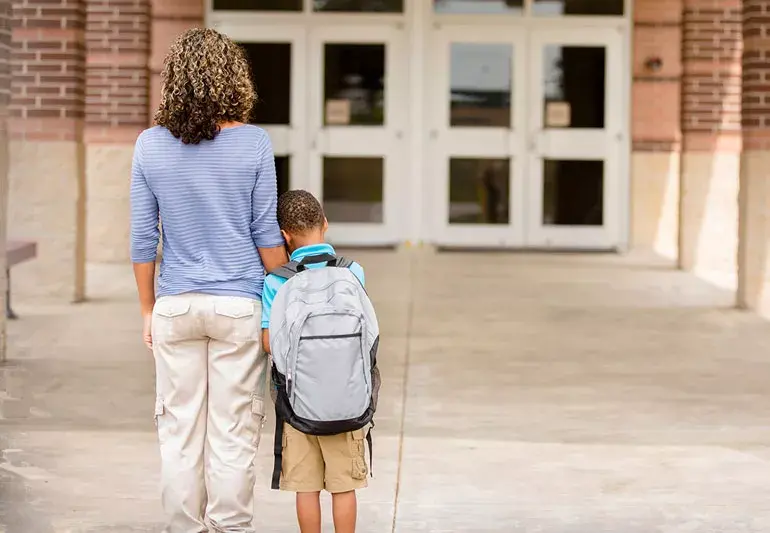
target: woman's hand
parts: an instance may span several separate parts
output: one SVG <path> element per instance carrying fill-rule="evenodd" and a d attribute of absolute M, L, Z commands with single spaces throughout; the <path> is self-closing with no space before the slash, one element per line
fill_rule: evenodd
<path fill-rule="evenodd" d="M 134 263 L 133 266 L 136 280 L 140 303 L 140 308 L 143 319 L 143 341 L 148 348 L 152 351 L 152 335 L 151 331 L 152 317 L 155 301 L 155 293 L 154 289 L 155 279 L 155 261 L 146 263 Z"/>
<path fill-rule="evenodd" d="M 143 315 L 143 332 L 142 334 L 144 343 L 149 350 L 153 349 L 152 335 L 151 331 L 152 323 L 152 313 L 148 313 Z"/>

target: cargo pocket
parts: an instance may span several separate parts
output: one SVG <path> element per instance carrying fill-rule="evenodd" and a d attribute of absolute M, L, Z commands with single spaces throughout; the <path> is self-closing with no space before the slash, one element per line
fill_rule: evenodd
<path fill-rule="evenodd" d="M 258 448 L 261 438 L 261 434 L 266 420 L 264 402 L 262 398 L 253 393 L 251 401 L 251 413 L 255 420 L 255 431 L 253 441 L 254 446 Z"/>
<path fill-rule="evenodd" d="M 163 416 L 165 413 L 165 406 L 163 397 L 157 394 L 155 402 L 154 415 L 154 420 L 157 430 L 158 434 L 159 442 L 164 442 L 165 438 L 165 425 L 163 420 Z"/>
<path fill-rule="evenodd" d="M 364 430 L 355 430 L 349 434 L 350 449 L 352 458 L 352 478 L 356 480 L 364 480 L 367 476 L 367 466 L 365 460 L 365 451 Z"/>

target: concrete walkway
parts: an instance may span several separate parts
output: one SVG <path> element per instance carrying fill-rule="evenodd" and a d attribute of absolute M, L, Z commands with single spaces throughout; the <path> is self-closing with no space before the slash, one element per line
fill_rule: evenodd
<path fill-rule="evenodd" d="M 770 532 L 770 325 L 754 316 L 729 309 L 732 295 L 665 267 L 612 256 L 355 252 L 362 263 L 381 319 L 384 386 L 375 439 L 374 480 L 360 496 L 360 531 L 376 533 L 464 532 L 591 533 Z M 92 302 L 74 307 L 19 300 L 16 309 L 23 318 L 10 326 L 11 367 L 6 368 L 7 387 L 25 391 L 32 408 L 27 418 L 0 422 L 0 531 L 8 533 L 159 532 L 163 524 L 158 495 L 158 461 L 153 423 L 153 366 L 141 344 L 130 270 L 126 267 L 97 267 L 90 272 Z M 272 437 L 267 434 L 259 454 L 258 532 L 295 531 L 291 496 L 268 491 Z"/>

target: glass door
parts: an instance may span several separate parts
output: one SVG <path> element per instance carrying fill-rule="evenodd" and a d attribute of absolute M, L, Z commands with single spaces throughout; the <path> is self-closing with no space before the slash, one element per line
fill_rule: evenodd
<path fill-rule="evenodd" d="M 264 128 L 269 134 L 274 150 L 279 194 L 291 188 L 309 187 L 306 176 L 305 131 L 306 110 L 303 90 L 306 85 L 306 31 L 301 27 L 256 27 L 240 23 L 215 24 L 216 29 L 224 33 L 243 46 L 251 66 L 253 80 L 258 96 L 258 100 L 253 110 L 250 122 Z"/>
<path fill-rule="evenodd" d="M 530 246 L 578 249 L 612 249 L 620 244 L 623 203 L 620 192 L 622 143 L 625 124 L 623 117 L 622 92 L 624 71 L 622 57 L 623 45 L 619 29 L 591 29 L 534 31 L 531 35 L 531 88 L 530 125 L 531 131 L 528 194 L 530 208 L 527 241 Z"/>
<path fill-rule="evenodd" d="M 523 176 L 525 160 L 524 132 L 526 123 L 524 82 L 526 71 L 524 58 L 525 42 L 523 33 L 517 29 L 489 27 L 449 27 L 438 29 L 434 34 L 434 56 L 429 77 L 435 81 L 430 89 L 433 123 L 429 134 L 432 160 L 435 164 L 430 181 L 435 184 L 430 195 L 436 203 L 432 206 L 434 239 L 439 245 L 468 246 L 521 246 L 524 241 L 524 206 Z"/>
<path fill-rule="evenodd" d="M 402 48 L 405 38 L 404 32 L 394 25 L 360 26 L 322 26 L 312 30 L 309 48 L 312 52 L 310 74 L 310 164 L 311 190 L 321 198 L 330 225 L 329 241 L 345 245 L 388 245 L 398 243 L 403 233 L 399 220 L 399 194 L 405 194 L 408 159 L 406 153 L 405 128 L 408 111 L 406 69 L 407 59 Z"/>

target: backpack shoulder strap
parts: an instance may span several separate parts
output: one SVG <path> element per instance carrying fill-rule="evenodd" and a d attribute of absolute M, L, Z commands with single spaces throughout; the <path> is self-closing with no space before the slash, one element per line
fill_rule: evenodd
<path fill-rule="evenodd" d="M 342 268 L 350 268 L 350 267 L 354 262 L 354 261 L 346 257 L 342 256 L 338 256 L 336 262 L 336 266 Z"/>
<path fill-rule="evenodd" d="M 295 261 L 291 261 L 271 272 L 271 274 L 278 276 L 287 280 L 295 276 L 298 272 L 298 267 L 299 263 Z"/>

